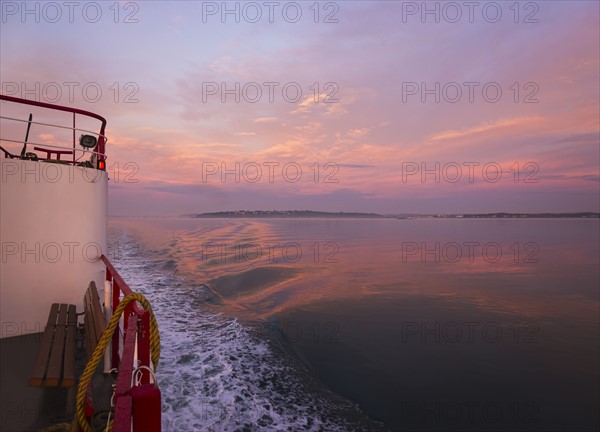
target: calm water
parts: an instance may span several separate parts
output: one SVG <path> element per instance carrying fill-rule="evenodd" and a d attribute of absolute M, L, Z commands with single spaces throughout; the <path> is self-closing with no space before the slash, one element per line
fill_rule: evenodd
<path fill-rule="evenodd" d="M 599 428 L 599 220 L 321 219 L 113 219 L 110 223 L 110 257 L 133 287 L 148 295 L 157 312 L 164 349 L 159 372 L 165 405 L 164 422 L 165 430 L 287 430 L 591 430 Z"/>

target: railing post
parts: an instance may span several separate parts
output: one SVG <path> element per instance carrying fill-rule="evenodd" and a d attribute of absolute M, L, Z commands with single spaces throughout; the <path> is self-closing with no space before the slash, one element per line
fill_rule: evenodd
<path fill-rule="evenodd" d="M 112 291 L 112 285 L 110 281 L 105 281 L 104 286 L 104 304 L 105 322 L 107 327 L 112 317 L 112 307 L 111 303 Z M 109 374 L 111 367 L 111 358 L 112 352 L 111 345 L 109 342 L 109 346 L 105 349 L 104 358 L 104 374 Z"/>
<path fill-rule="evenodd" d="M 132 308 L 133 302 L 129 302 L 125 307 L 123 314 L 123 318 L 124 322 L 123 323 L 124 329 L 127 329 L 128 327 L 129 320 L 132 314 Z"/>
<path fill-rule="evenodd" d="M 75 156 L 76 150 L 76 115 L 73 111 L 73 165 L 75 165 L 76 161 L 76 154 Z"/>
<path fill-rule="evenodd" d="M 135 345 L 136 325 L 136 317 L 133 318 L 125 329 L 123 348 L 123 356 L 116 384 L 115 393 L 115 419 L 113 427 L 113 431 L 118 432 L 131 432 L 132 410 L 132 400 L 130 395 L 128 394 L 131 387 L 131 378 L 133 370 L 134 349 Z"/>
<path fill-rule="evenodd" d="M 140 317 L 138 329 L 138 358 L 140 365 L 150 367 L 150 327 L 149 312 L 145 311 Z M 148 371 L 142 368 L 141 384 L 146 384 L 150 382 L 150 375 Z"/>
<path fill-rule="evenodd" d="M 120 329 L 118 324 L 112 338 L 112 356 L 111 367 L 114 369 L 119 367 L 119 345 Z M 119 304 L 120 298 L 120 289 L 117 283 L 113 278 L 107 266 L 107 280 L 110 276 L 110 280 L 112 281 L 112 309 L 113 313 L 117 308 Z"/>

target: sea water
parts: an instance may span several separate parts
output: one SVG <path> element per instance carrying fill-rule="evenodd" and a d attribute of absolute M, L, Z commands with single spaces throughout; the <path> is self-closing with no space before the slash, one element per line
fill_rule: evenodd
<path fill-rule="evenodd" d="M 109 257 L 132 288 L 145 294 L 153 305 L 159 323 L 162 346 L 158 377 L 163 397 L 163 427 L 167 431 L 300 430 L 582 430 L 598 428 L 599 378 L 599 225 L 597 219 L 298 219 L 111 218 Z"/>

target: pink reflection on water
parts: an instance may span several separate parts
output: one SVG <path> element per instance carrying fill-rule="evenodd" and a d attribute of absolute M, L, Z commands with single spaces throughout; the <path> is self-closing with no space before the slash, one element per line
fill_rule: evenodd
<path fill-rule="evenodd" d="M 581 239 L 567 238 L 549 239 L 549 233 L 563 221 L 548 222 L 514 221 L 499 225 L 489 221 L 406 221 L 390 220 L 180 219 L 122 219 L 113 222 L 113 226 L 128 229 L 145 248 L 166 254 L 164 258 L 176 260 L 178 273 L 190 284 L 206 283 L 217 293 L 222 307 L 233 310 L 247 319 L 264 319 L 281 312 L 326 302 L 362 299 L 366 302 L 372 296 L 398 302 L 408 295 L 443 298 L 459 303 L 464 302 L 501 314 L 525 316 L 538 319 L 568 317 L 572 320 L 590 323 L 597 322 L 598 296 L 587 291 L 598 279 L 589 268 L 595 256 L 589 251 L 593 243 L 581 244 Z M 598 230 L 590 223 L 587 229 Z"/>

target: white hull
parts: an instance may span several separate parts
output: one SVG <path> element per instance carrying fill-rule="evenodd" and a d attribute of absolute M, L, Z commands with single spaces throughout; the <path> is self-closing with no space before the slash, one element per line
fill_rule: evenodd
<path fill-rule="evenodd" d="M 90 281 L 95 280 L 97 287 L 102 287 L 105 276 L 104 265 L 99 259 L 101 254 L 106 254 L 107 189 L 108 177 L 106 171 L 70 165 L 15 159 L 0 159 L 0 338 L 4 338 L 43 331 L 51 303 L 68 303 L 77 305 L 77 309 L 81 312 L 84 293 Z"/>

